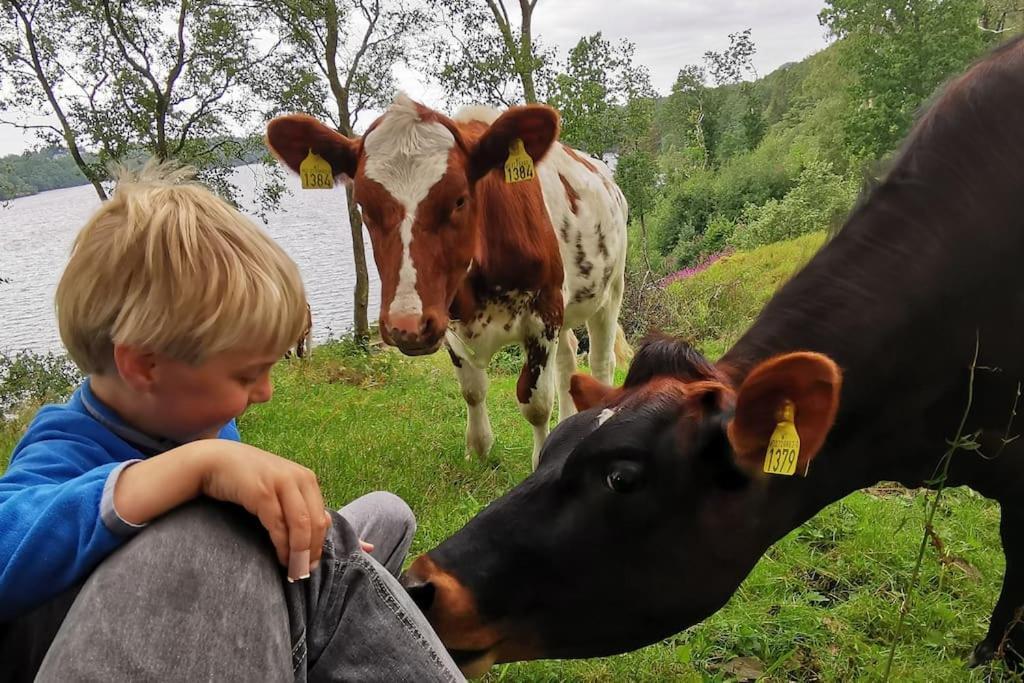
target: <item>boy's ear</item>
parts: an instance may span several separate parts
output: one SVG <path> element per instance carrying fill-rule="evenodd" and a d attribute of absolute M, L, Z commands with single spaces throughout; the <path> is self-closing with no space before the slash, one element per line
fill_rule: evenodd
<path fill-rule="evenodd" d="M 335 176 L 344 175 L 353 179 L 356 172 L 361 143 L 360 139 L 347 138 L 314 118 L 303 114 L 293 114 L 278 117 L 270 121 L 267 127 L 266 141 L 271 152 L 295 172 L 299 173 L 300 165 L 310 151 L 325 159 L 330 165 Z"/>
<path fill-rule="evenodd" d="M 613 397 L 617 391 L 614 387 L 606 385 L 588 374 L 576 373 L 571 378 L 569 391 L 577 410 L 581 412 L 603 404 Z"/>
<path fill-rule="evenodd" d="M 155 380 L 155 357 L 153 353 L 142 351 L 136 348 L 119 344 L 115 344 L 113 348 L 114 365 L 117 372 L 120 376 L 132 389 L 141 393 L 149 391 Z"/>
<path fill-rule="evenodd" d="M 728 425 L 727 434 L 739 466 L 748 473 L 761 472 L 769 441 L 779 421 L 783 406 L 788 400 L 795 405 L 795 426 L 800 439 L 800 449 L 796 472 L 802 473 L 821 448 L 834 422 L 838 407 L 841 384 L 841 371 L 832 360 L 819 353 L 799 352 L 782 355 L 763 362 L 754 368 L 743 381 L 737 393 L 735 415 Z"/>
<path fill-rule="evenodd" d="M 522 140 L 526 152 L 535 163 L 540 161 L 546 154 L 558 136 L 560 124 L 559 114 L 552 108 L 544 104 L 512 107 L 493 122 L 470 152 L 469 175 L 470 182 L 475 182 L 494 169 L 502 167 L 509 156 L 511 143 L 517 138 Z"/>

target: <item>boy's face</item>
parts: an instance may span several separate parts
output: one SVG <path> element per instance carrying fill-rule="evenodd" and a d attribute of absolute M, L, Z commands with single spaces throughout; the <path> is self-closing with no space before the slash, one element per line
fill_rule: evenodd
<path fill-rule="evenodd" d="M 270 370 L 282 354 L 238 351 L 229 351 L 213 356 L 198 366 L 161 356 L 154 360 L 152 382 L 150 389 L 154 411 L 153 420 L 160 425 L 161 435 L 181 441 L 187 441 L 199 438 L 214 438 L 226 423 L 242 414 L 250 404 L 267 402 L 272 396 Z"/>

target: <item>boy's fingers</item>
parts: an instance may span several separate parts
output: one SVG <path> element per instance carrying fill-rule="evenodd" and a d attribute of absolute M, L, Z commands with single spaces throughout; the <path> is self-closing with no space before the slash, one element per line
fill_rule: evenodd
<path fill-rule="evenodd" d="M 375 547 L 372 543 L 360 539 L 359 542 L 361 547 L 364 552 L 369 553 L 373 551 Z"/>
<path fill-rule="evenodd" d="M 308 578 L 309 574 L 312 522 L 306 500 L 296 485 L 292 482 L 288 482 L 279 487 L 278 494 L 287 527 L 289 555 L 288 568 L 288 579 L 292 581 Z"/>
<path fill-rule="evenodd" d="M 284 567 L 288 565 L 290 551 L 288 541 L 287 527 L 277 499 L 273 498 L 258 509 L 257 516 L 261 523 L 268 532 L 275 549 L 279 561 Z"/>
<path fill-rule="evenodd" d="M 294 551 L 291 552 L 288 566 L 288 581 L 293 582 L 297 580 L 308 578 L 310 575 L 310 552 L 307 548 L 306 550 Z"/>
<path fill-rule="evenodd" d="M 320 562 L 324 541 L 329 524 L 329 518 L 321 513 L 325 512 L 322 495 L 315 478 L 302 487 L 302 492 L 308 509 L 311 522 L 310 543 L 309 548 L 311 566 Z"/>

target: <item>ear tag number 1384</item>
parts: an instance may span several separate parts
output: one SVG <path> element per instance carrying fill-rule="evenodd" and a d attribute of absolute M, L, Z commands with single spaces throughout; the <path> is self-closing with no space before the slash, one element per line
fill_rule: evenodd
<path fill-rule="evenodd" d="M 535 176 L 535 170 L 533 160 L 525 150 L 522 139 L 516 138 L 511 144 L 509 150 L 509 155 L 505 164 L 505 181 L 509 184 L 533 179 Z"/>
<path fill-rule="evenodd" d="M 300 167 L 301 185 L 303 189 L 332 189 L 334 185 L 332 168 L 326 160 L 309 150 L 307 157 L 301 162 Z"/>

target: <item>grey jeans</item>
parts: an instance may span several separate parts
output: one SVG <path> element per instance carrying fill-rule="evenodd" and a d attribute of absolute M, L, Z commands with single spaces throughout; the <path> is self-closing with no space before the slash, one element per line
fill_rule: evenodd
<path fill-rule="evenodd" d="M 29 680 L 38 665 L 38 681 L 424 681 L 459 681 L 461 674 L 426 621 L 396 580 L 416 527 L 407 505 L 394 495 L 380 492 L 361 497 L 335 514 L 319 567 L 309 579 L 289 584 L 258 521 L 239 507 L 202 499 L 163 516 L 99 565 L 84 583 L 16 621 L 0 626 L 0 680 Z M 360 537 L 376 545 L 371 556 L 359 550 Z"/>

